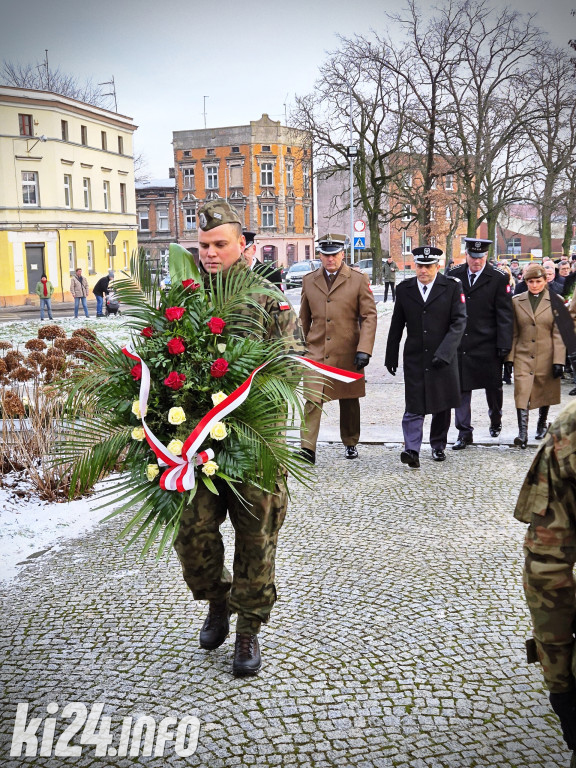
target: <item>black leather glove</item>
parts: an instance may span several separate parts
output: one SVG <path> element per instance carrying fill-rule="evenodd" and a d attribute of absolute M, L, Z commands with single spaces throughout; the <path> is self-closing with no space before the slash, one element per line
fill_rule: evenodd
<path fill-rule="evenodd" d="M 564 370 L 564 365 L 560 364 L 553 364 L 552 369 L 552 375 L 554 379 L 560 378 L 563 376 Z"/>
<path fill-rule="evenodd" d="M 504 369 L 508 377 L 511 376 L 513 369 L 513 362 L 511 361 L 508 361 L 504 362 Z"/>
<path fill-rule="evenodd" d="M 497 355 L 501 360 L 505 360 L 509 353 L 510 353 L 510 349 L 501 348 L 497 348 Z"/>
<path fill-rule="evenodd" d="M 369 364 L 370 359 L 370 355 L 366 353 L 361 352 L 357 352 L 355 356 L 354 364 L 357 370 L 361 370 Z"/>
<path fill-rule="evenodd" d="M 385 367 L 386 367 L 389 373 L 393 376 L 395 376 L 396 375 L 397 367 L 395 366 L 386 365 Z"/>
<path fill-rule="evenodd" d="M 435 356 L 434 356 L 431 363 L 433 369 L 440 369 L 447 366 L 449 363 Z"/>
<path fill-rule="evenodd" d="M 564 739 L 569 749 L 576 750 L 576 695 L 574 691 L 564 693 L 550 693 L 549 697 L 552 708 L 558 717 L 560 722 Z"/>

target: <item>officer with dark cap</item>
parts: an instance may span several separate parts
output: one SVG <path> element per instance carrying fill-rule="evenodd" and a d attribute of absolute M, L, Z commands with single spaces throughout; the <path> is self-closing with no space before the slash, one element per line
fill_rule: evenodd
<path fill-rule="evenodd" d="M 334 367 L 356 372 L 367 366 L 373 350 L 377 321 L 377 310 L 367 275 L 347 267 L 343 259 L 348 238 L 340 234 L 328 234 L 318 239 L 318 253 L 323 266 L 304 276 L 301 297 L 300 317 L 307 345 L 309 359 Z M 356 459 L 358 455 L 357 445 L 360 437 L 360 409 L 359 398 L 365 396 L 365 378 L 352 383 L 323 380 L 305 374 L 305 383 L 308 390 L 304 421 L 301 427 L 302 453 L 311 463 L 315 463 L 316 446 L 322 412 L 321 405 L 324 400 L 338 400 L 340 409 L 340 432 L 347 459 Z"/>
<path fill-rule="evenodd" d="M 246 230 L 243 232 L 246 242 L 246 246 L 243 255 L 248 265 L 253 272 L 260 274 L 280 289 L 282 289 L 282 281 L 281 270 L 276 268 L 270 264 L 264 264 L 256 258 L 256 233 Z"/>
<path fill-rule="evenodd" d="M 432 414 L 430 441 L 433 461 L 445 461 L 445 450 L 452 409 L 460 404 L 460 389 L 457 358 L 457 350 L 466 325 L 466 308 L 460 280 L 439 272 L 439 258 L 444 251 L 433 246 L 421 246 L 413 249 L 416 276 L 399 283 L 386 347 L 385 366 L 395 376 L 398 366 L 400 342 L 405 328 L 407 333 L 404 350 L 405 410 L 402 422 L 405 445 L 400 457 L 402 462 L 412 468 L 420 467 L 420 452 L 423 436 L 424 414 Z"/>
<path fill-rule="evenodd" d="M 273 493 L 268 493 L 255 486 L 241 483 L 234 494 L 227 485 L 216 478 L 217 496 L 200 483 L 191 502 L 183 511 L 175 546 L 183 571 L 183 576 L 195 599 L 209 601 L 209 610 L 200 634 L 200 647 L 211 651 L 222 645 L 229 633 L 230 613 L 237 613 L 233 674 L 237 676 L 256 675 L 261 668 L 261 655 L 257 636 L 261 625 L 267 621 L 275 600 L 274 569 L 277 540 L 286 512 L 287 494 L 283 483 L 277 482 Z M 218 199 L 204 204 L 199 211 L 199 258 L 207 279 L 221 272 L 224 280 L 230 275 L 249 268 L 242 258 L 245 241 L 239 216 L 226 200 Z M 252 297 L 260 306 L 250 305 L 238 310 L 258 321 L 261 337 L 275 343 L 282 340 L 285 353 L 304 354 L 304 346 L 300 323 L 289 302 L 282 296 L 253 293 Z M 224 565 L 224 549 L 220 527 L 228 514 L 235 531 L 234 568 L 232 576 Z M 284 419 L 283 414 L 278 414 L 279 430 Z M 256 333 L 252 322 L 247 336 Z M 246 501 L 247 507 L 239 500 L 238 495 Z"/>
<path fill-rule="evenodd" d="M 450 275 L 458 278 L 463 285 L 466 298 L 467 324 L 458 352 L 461 387 L 461 404 L 455 411 L 455 423 L 458 430 L 458 439 L 451 449 L 460 451 L 473 443 L 473 427 L 471 423 L 471 399 L 473 390 L 484 389 L 488 408 L 490 437 L 498 437 L 502 428 L 502 414 L 503 398 L 502 375 L 503 364 L 512 346 L 513 329 L 512 291 L 507 274 L 486 263 L 487 252 L 493 241 L 466 237 L 465 241 L 466 263 L 452 269 Z"/>

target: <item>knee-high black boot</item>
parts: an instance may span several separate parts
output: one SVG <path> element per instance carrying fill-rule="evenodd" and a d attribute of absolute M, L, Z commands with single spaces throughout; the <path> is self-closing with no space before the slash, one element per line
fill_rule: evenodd
<path fill-rule="evenodd" d="M 527 448 L 528 438 L 528 419 L 529 413 L 528 409 L 517 409 L 517 413 L 519 434 L 514 440 L 514 445 L 521 447 L 523 449 Z"/>
<path fill-rule="evenodd" d="M 540 440 L 544 437 L 548 428 L 549 424 L 547 420 L 549 410 L 549 406 L 544 406 L 539 408 L 539 416 L 538 418 L 535 439 Z"/>

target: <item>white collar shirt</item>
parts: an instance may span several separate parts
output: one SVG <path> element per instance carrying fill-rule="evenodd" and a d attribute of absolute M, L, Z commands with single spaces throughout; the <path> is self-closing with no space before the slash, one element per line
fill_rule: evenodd
<path fill-rule="evenodd" d="M 417 285 L 420 291 L 422 298 L 426 302 L 430 294 L 434 284 L 436 277 L 432 281 L 426 285 L 422 284 L 417 279 Z"/>

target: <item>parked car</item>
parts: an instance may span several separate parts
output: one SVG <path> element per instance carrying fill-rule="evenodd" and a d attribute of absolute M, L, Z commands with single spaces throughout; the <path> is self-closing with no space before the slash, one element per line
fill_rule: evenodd
<path fill-rule="evenodd" d="M 302 285 L 303 276 L 307 274 L 321 266 L 321 260 L 305 260 L 307 261 L 297 262 L 291 265 L 286 274 L 285 280 L 286 288 L 289 289 L 303 286 Z"/>
<path fill-rule="evenodd" d="M 356 264 L 357 268 L 369 277 L 370 281 L 372 278 L 372 258 L 359 260 Z"/>

